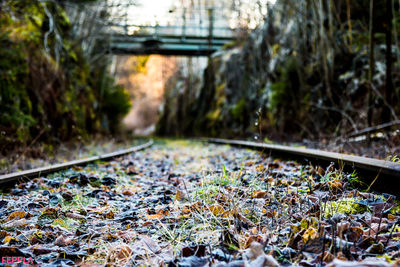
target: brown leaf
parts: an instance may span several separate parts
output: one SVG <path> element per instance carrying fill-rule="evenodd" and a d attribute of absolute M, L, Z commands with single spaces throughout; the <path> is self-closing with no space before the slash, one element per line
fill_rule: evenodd
<path fill-rule="evenodd" d="M 120 266 L 126 265 L 129 261 L 132 256 L 133 253 L 131 247 L 125 244 L 119 244 L 115 246 L 111 246 L 110 249 L 108 259 L 109 262 L 113 262 Z"/>
<path fill-rule="evenodd" d="M 288 242 L 288 246 L 294 249 L 297 249 L 297 243 L 302 240 L 302 237 L 305 231 L 305 229 L 301 229 L 298 233 L 293 236 L 290 237 Z"/>
<path fill-rule="evenodd" d="M 185 193 L 183 191 L 179 190 L 178 189 L 175 196 L 175 200 L 177 201 L 181 201 L 185 196 Z"/>
<path fill-rule="evenodd" d="M 218 204 L 214 204 L 216 205 L 211 205 L 209 208 L 209 209 L 215 217 L 216 216 L 221 216 L 225 213 L 225 209 L 220 205 Z"/>
<path fill-rule="evenodd" d="M 354 242 L 358 240 L 362 236 L 364 232 L 362 228 L 360 227 L 351 227 L 348 236 L 350 242 Z"/>
<path fill-rule="evenodd" d="M 6 231 L 2 230 L 0 232 L 0 239 L 4 238 L 10 234 Z"/>
<path fill-rule="evenodd" d="M 398 217 L 399 216 L 395 216 L 391 214 L 388 214 L 388 219 L 391 221 L 395 221 Z"/>
<path fill-rule="evenodd" d="M 165 216 L 162 214 L 153 214 L 151 215 L 147 215 L 146 218 L 150 220 L 160 220 Z"/>
<path fill-rule="evenodd" d="M 137 234 L 134 230 L 130 229 L 122 231 L 118 231 L 117 235 L 121 238 L 127 243 L 131 243 L 132 241 L 136 239 L 137 235 Z"/>
<path fill-rule="evenodd" d="M 56 252 L 58 249 L 57 247 L 51 248 L 50 249 L 48 244 L 44 245 L 43 244 L 39 244 L 37 245 L 36 245 L 31 249 L 34 255 L 39 255 L 48 254 L 52 252 Z"/>
<path fill-rule="evenodd" d="M 67 214 L 66 212 L 66 217 L 79 220 L 84 220 L 85 218 L 85 216 L 79 214 L 73 213 L 68 212 Z"/>
<path fill-rule="evenodd" d="M 244 245 L 244 247 L 245 249 L 250 247 L 253 242 L 258 243 L 263 243 L 264 241 L 262 236 L 258 235 L 252 235 L 248 237 Z"/>
<path fill-rule="evenodd" d="M 326 251 L 324 253 L 323 260 L 324 262 L 329 263 L 333 261 L 335 257 L 330 252 Z"/>
<path fill-rule="evenodd" d="M 15 211 L 11 213 L 5 221 L 6 222 L 16 219 L 21 219 L 25 217 L 26 213 L 23 211 Z"/>
<path fill-rule="evenodd" d="M 388 224 L 384 223 L 378 224 L 380 223 L 372 223 L 369 229 L 364 230 L 364 235 L 376 235 L 376 233 L 379 233 L 388 229 Z"/>
<path fill-rule="evenodd" d="M 54 208 L 51 208 L 47 207 L 42 213 L 40 216 L 45 216 L 53 219 L 57 219 L 59 217 L 58 214 L 58 210 Z"/>
<path fill-rule="evenodd" d="M 136 255 L 146 255 L 150 253 L 151 254 L 160 252 L 161 248 L 151 237 L 145 235 L 141 235 L 134 243 L 132 247 L 133 253 Z"/>
<path fill-rule="evenodd" d="M 268 192 L 264 191 L 255 191 L 253 194 L 253 198 L 265 198 L 268 194 Z"/>
<path fill-rule="evenodd" d="M 264 249 L 264 248 L 261 243 L 256 242 L 252 242 L 247 250 L 246 249 L 245 256 L 251 261 L 252 261 L 256 259 L 260 256 L 265 256 Z"/>
<path fill-rule="evenodd" d="M 325 175 L 325 170 L 320 166 L 318 166 L 317 171 L 317 173 L 321 176 Z"/>
<path fill-rule="evenodd" d="M 134 192 L 133 192 L 129 190 L 125 190 L 121 193 L 126 196 L 130 196 L 134 195 Z"/>
<path fill-rule="evenodd" d="M 347 261 L 347 257 L 342 253 L 344 252 L 339 251 L 337 254 L 336 258 L 340 260 Z"/>
<path fill-rule="evenodd" d="M 72 239 L 67 237 L 63 235 L 60 235 L 54 242 L 55 245 L 62 247 L 71 245 L 73 242 L 73 240 Z"/>
<path fill-rule="evenodd" d="M 23 251 L 19 249 L 14 247 L 4 246 L 0 246 L 0 255 L 3 256 L 18 256 L 27 257 L 31 257 L 33 256 L 29 253 L 23 252 Z"/>
<path fill-rule="evenodd" d="M 105 214 L 105 218 L 110 219 L 114 219 L 115 217 L 114 212 L 111 210 L 110 210 Z"/>
<path fill-rule="evenodd" d="M 238 212 L 234 212 L 236 213 L 233 213 L 234 218 L 235 218 L 240 222 L 244 223 L 251 227 L 254 227 L 255 225 L 254 223 L 239 213 Z"/>
<path fill-rule="evenodd" d="M 150 221 L 146 221 L 141 225 L 144 226 L 148 226 L 153 224 L 154 223 Z"/>

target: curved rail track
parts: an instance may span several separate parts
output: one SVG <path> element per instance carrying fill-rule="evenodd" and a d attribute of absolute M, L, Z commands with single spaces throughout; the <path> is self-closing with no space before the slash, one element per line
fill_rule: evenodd
<path fill-rule="evenodd" d="M 95 156 L 88 158 L 77 160 L 67 162 L 44 167 L 37 168 L 29 170 L 2 175 L 0 177 L 0 184 L 4 184 L 11 183 L 15 182 L 21 179 L 25 179 L 34 178 L 43 175 L 49 174 L 76 166 L 80 166 L 88 164 L 96 161 L 103 160 L 109 160 L 121 156 L 145 149 L 153 145 L 153 140 L 147 141 L 147 143 L 129 148 L 127 149 L 105 154 L 99 156 Z"/>
<path fill-rule="evenodd" d="M 355 170 L 366 184 L 373 184 L 373 190 L 389 193 L 400 196 L 400 191 L 398 190 L 400 183 L 400 164 L 393 162 L 356 156 L 318 150 L 277 145 L 235 140 L 209 138 L 202 140 L 207 142 L 235 146 L 239 146 L 262 151 L 264 153 L 268 153 L 274 156 L 280 156 L 284 158 L 291 158 L 299 160 L 306 163 L 321 164 L 329 164 L 333 161 L 338 168 L 351 172 Z M 144 144 L 124 150 L 79 160 L 34 169 L 30 170 L 12 173 L 0 176 L 0 184 L 12 183 L 19 180 L 32 178 L 52 173 L 75 166 L 80 166 L 100 160 L 107 160 L 141 150 L 145 149 L 153 145 L 153 140 Z"/>

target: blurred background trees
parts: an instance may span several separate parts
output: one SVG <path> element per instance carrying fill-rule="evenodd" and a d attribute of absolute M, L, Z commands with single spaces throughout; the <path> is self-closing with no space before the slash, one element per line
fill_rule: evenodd
<path fill-rule="evenodd" d="M 265 18 L 244 42 L 221 53 L 213 55 L 204 74 L 203 84 L 196 95 L 196 99 L 186 99 L 193 104 L 181 114 L 188 114 L 183 121 L 184 126 L 178 134 L 228 136 L 254 136 L 283 140 L 318 139 L 349 135 L 367 127 L 398 120 L 400 109 L 398 104 L 400 84 L 399 65 L 400 52 L 398 44 L 399 22 L 399 2 L 390 0 L 379 1 L 373 0 L 303 0 L 277 0 L 275 5 L 266 5 L 268 9 Z M 180 123 L 172 116 L 174 107 L 166 107 L 158 128 L 161 134 L 176 134 L 168 131 L 168 125 Z M 186 96 L 185 91 L 192 88 L 179 88 L 181 95 Z M 169 90 L 177 94 L 173 85 Z"/>

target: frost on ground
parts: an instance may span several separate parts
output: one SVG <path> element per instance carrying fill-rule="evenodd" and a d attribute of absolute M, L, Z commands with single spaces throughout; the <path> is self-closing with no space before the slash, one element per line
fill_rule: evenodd
<path fill-rule="evenodd" d="M 152 148 L 106 162 L 101 162 L 81 168 L 72 169 L 18 184 L 9 192 L 5 191 L 0 198 L 0 242 L 0 256 L 32 257 L 38 264 L 73 264 L 179 266 L 265 266 L 291 265 L 314 266 L 321 263 L 333 266 L 394 266 L 400 255 L 400 234 L 398 202 L 394 196 L 386 194 L 378 195 L 354 189 L 360 182 L 356 174 L 347 174 L 335 169 L 331 166 L 326 169 L 316 166 L 304 166 L 292 161 L 281 161 L 250 150 L 185 141 L 160 140 Z"/>

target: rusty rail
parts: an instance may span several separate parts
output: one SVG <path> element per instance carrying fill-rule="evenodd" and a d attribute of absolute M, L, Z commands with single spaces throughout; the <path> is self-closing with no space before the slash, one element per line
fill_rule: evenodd
<path fill-rule="evenodd" d="M 214 138 L 210 138 L 205 140 L 211 143 L 222 144 L 245 147 L 247 148 L 260 150 L 264 152 L 299 159 L 303 161 L 307 161 L 330 164 L 333 161 L 336 165 L 336 166 L 348 171 L 356 170 L 360 175 L 365 183 L 373 183 L 375 190 L 394 194 L 400 196 L 400 192 L 398 189 L 400 185 L 400 163 L 376 159 L 350 155 L 313 149 L 293 147 L 281 145 L 260 143 L 247 141 L 222 139 Z"/>
<path fill-rule="evenodd" d="M 71 161 L 44 167 L 37 168 L 29 170 L 11 173 L 0 176 L 0 184 L 3 184 L 12 182 L 17 181 L 20 179 L 28 179 L 37 177 L 73 167 L 78 166 L 86 165 L 93 162 L 100 160 L 110 160 L 110 159 L 128 154 L 145 149 L 153 145 L 153 140 L 149 140 L 147 143 L 122 150 L 97 156 L 95 156 L 88 158 Z"/>

